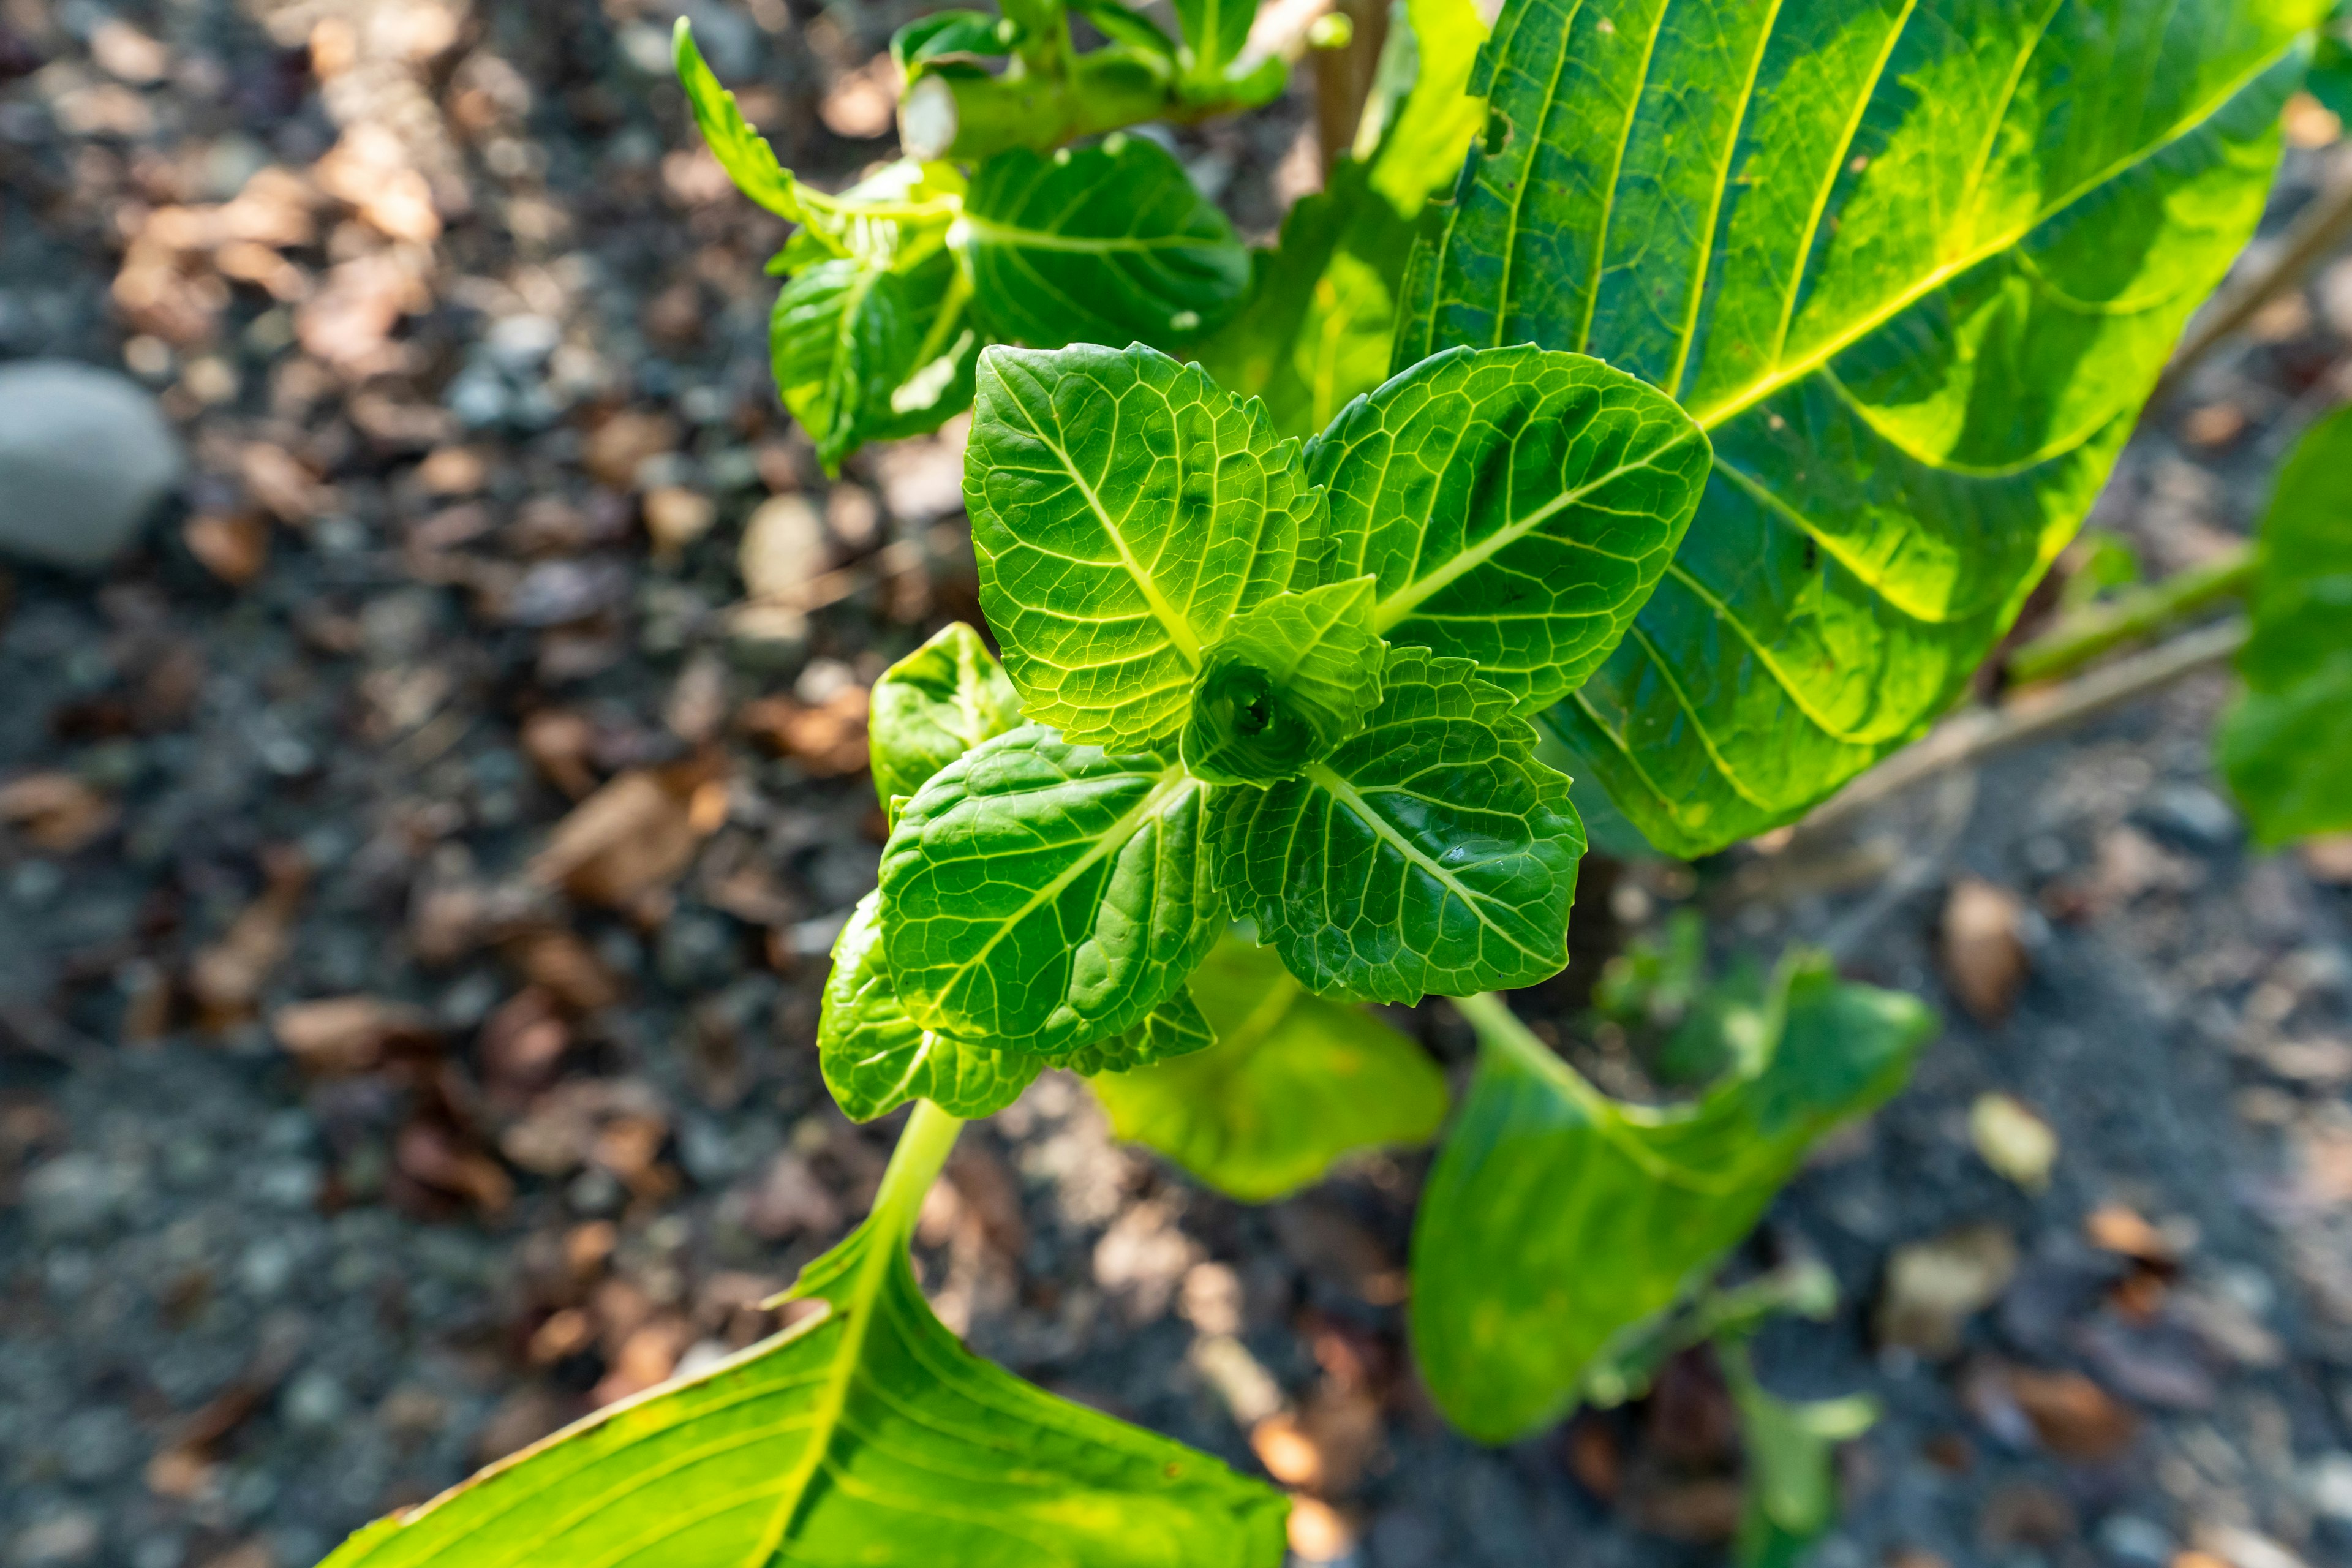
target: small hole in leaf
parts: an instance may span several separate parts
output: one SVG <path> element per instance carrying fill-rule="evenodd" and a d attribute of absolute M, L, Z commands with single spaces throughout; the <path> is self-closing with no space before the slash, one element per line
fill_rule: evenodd
<path fill-rule="evenodd" d="M 1481 144 L 1485 155 L 1490 157 L 1496 156 L 1510 144 L 1515 133 L 1509 119 L 1500 109 L 1490 109 Z"/>

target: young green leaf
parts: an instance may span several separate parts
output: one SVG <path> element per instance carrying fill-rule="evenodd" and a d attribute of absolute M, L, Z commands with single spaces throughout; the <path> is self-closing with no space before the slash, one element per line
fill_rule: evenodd
<path fill-rule="evenodd" d="M 1089 20 L 1111 43 L 1121 44 L 1172 64 L 1179 48 L 1154 20 L 1130 6 L 1126 0 L 1067 0 L 1070 11 Z"/>
<path fill-rule="evenodd" d="M 961 239 L 975 285 L 975 306 L 992 338 L 1048 349 L 1076 342 L 1176 342 L 1212 330 L 1237 307 L 1251 279 L 1248 256 L 1222 211 L 1196 190 L 1180 164 L 1164 150 L 1143 137 L 1114 134 L 1093 148 L 1063 150 L 1048 156 L 1020 148 L 997 154 L 981 165 L 965 203 Z"/>
<path fill-rule="evenodd" d="M 1216 1031 L 1215 1046 L 1182 1059 L 1095 1076 L 1090 1081 L 1118 1137 L 1153 1148 L 1209 1185 L 1246 1202 L 1270 1202 L 1320 1179 L 1339 1157 L 1362 1149 L 1418 1146 L 1434 1135 L 1448 1105 L 1444 1075 L 1418 1045 L 1360 1008 L 1314 996 L 1302 988 L 1273 952 L 1228 937 L 1218 943 L 1191 980 L 1191 990 Z"/>
<path fill-rule="evenodd" d="M 1412 1339 L 1434 1399 L 1455 1424 L 1480 1441 L 1505 1442 L 1556 1420 L 1573 1402 L 1588 1366 L 1612 1339 L 1673 1302 L 1695 1275 L 1744 1237 L 1822 1133 L 1891 1095 L 1936 1026 L 1933 1016 L 1913 997 L 1840 982 L 1823 957 L 1799 955 L 1782 964 L 1776 1023 L 1761 1054 L 1696 1103 L 1663 1109 L 1624 1104 L 1602 1095 L 1530 1035 L 1496 997 L 1464 1004 L 1482 1038 L 1471 1094 L 1431 1172 L 1414 1228 Z"/>
<path fill-rule="evenodd" d="M 921 331 L 910 279 L 850 259 L 832 259 L 804 268 L 793 276 L 780 293 L 771 319 L 770 345 L 777 388 L 787 409 L 807 429 L 825 468 L 835 472 L 843 457 L 864 440 L 868 428 L 887 418 L 892 392 L 912 373 Z M 938 257 L 952 273 L 952 258 Z"/>
<path fill-rule="evenodd" d="M 1658 846 L 1691 856 L 1788 821 L 1925 727 L 1959 693 L 2096 494 L 2186 317 L 2221 278 L 2263 213 L 2279 146 L 2278 110 L 2299 79 L 2324 0 L 2075 0 L 1725 6 L 1711 0 L 1520 0 L 1507 9 L 1473 79 L 1494 110 L 1444 219 L 1413 264 L 1398 368 L 1445 345 L 1534 344 L 1595 354 L 1672 394 L 1712 439 L 1716 466 L 1686 541 L 1615 654 L 1554 715 L 1566 743 Z"/>
<path fill-rule="evenodd" d="M 950 56 L 1003 57 L 1022 41 L 1024 33 L 1012 18 L 986 12 L 957 9 L 933 13 L 900 26 L 891 38 L 892 58 L 902 76 L 916 65 Z"/>
<path fill-rule="evenodd" d="M 2307 431 L 2280 472 L 2274 495 L 2258 532 L 2251 606 L 2253 630 L 2237 662 L 2248 688 L 2226 714 L 2217 741 L 2221 763 L 2261 842 L 2273 846 L 2299 837 L 2352 829 L 2352 409 L 2339 410 Z"/>
<path fill-rule="evenodd" d="M 866 895 L 837 939 L 824 994 L 817 1037 L 819 1066 L 827 1087 L 845 1114 L 860 1122 L 872 1120 L 914 1099 L 929 1100 L 961 1120 L 985 1117 L 1011 1104 L 1046 1065 L 1043 1058 L 973 1045 L 924 1027 L 909 1017 L 890 980 L 882 938 L 879 891 Z"/>
<path fill-rule="evenodd" d="M 971 1354 L 930 1312 L 910 1268 L 907 1243 L 929 1178 L 957 1123 L 919 1108 L 868 1221 L 806 1269 L 790 1295 L 819 1308 L 787 1330 L 696 1376 L 609 1407 L 425 1504 L 362 1530 L 328 1561 L 333 1568 L 499 1568 L 556 1563 L 617 1568 L 750 1563 L 999 1564 L 1082 1563 L 1108 1568 L 1278 1568 L 1284 1555 L 1286 1500 L 1181 1445 L 1050 1395 Z M 918 1181 L 898 1180 L 909 1142 L 933 1162 Z"/>
<path fill-rule="evenodd" d="M 1429 197 L 1449 189 L 1458 175 L 1471 142 L 1485 117 L 1484 96 L 1470 89 L 1474 66 L 1488 30 L 1473 0 L 1403 0 L 1401 29 L 1416 56 L 1412 85 L 1381 135 L 1371 166 L 1371 184 L 1402 220 L 1418 220 Z"/>
<path fill-rule="evenodd" d="M 908 1013 L 926 1026 L 1001 1049 L 1056 1058 L 1127 1031 L 1175 994 L 1217 932 L 1218 902 L 1197 844 L 1203 786 L 1158 754 L 1116 754 L 1067 742 L 1049 730 L 1033 725 L 992 739 L 932 777 L 902 810 L 883 853 L 880 882 L 888 966 Z"/>
<path fill-rule="evenodd" d="M 1193 775 L 1213 783 L 1271 783 L 1289 778 L 1360 731 L 1379 700 L 1386 647 L 1371 629 L 1374 580 L 1364 576 L 1298 593 L 1278 594 L 1232 619 L 1223 636 L 1205 651 L 1195 684 L 1192 717 L 1181 736 L 1181 753 Z"/>
<path fill-rule="evenodd" d="M 868 722 L 870 762 L 877 795 L 887 810 L 894 798 L 913 796 L 934 774 L 980 743 L 1021 724 L 1017 697 L 1003 669 L 972 626 L 954 622 L 884 672 L 870 690 Z"/>
<path fill-rule="evenodd" d="M 1323 497 L 1307 483 L 1296 442 L 1276 440 L 1260 406 L 1237 401 L 1202 374 L 1138 344 L 1122 352 L 1083 344 L 1052 353 L 993 348 L 983 353 L 965 475 L 983 609 L 1003 648 L 1009 672 L 1031 719 L 1060 728 L 1070 741 L 1134 751 L 1171 742 L 1184 722 L 1203 649 L 1222 636 L 1231 617 L 1288 588 L 1303 544 L 1321 537 Z"/>
<path fill-rule="evenodd" d="M 769 143 L 748 126 L 732 93 L 723 89 L 694 44 L 688 18 L 680 16 L 673 33 L 673 63 L 697 125 L 722 168 L 742 194 L 781 216 L 798 222 L 803 217 L 797 182 L 781 165 Z"/>
<path fill-rule="evenodd" d="M 1293 973 L 1317 993 L 1396 1003 L 1535 984 L 1564 967 L 1567 921 L 1584 839 L 1567 797 L 1568 780 L 1533 760 L 1533 731 L 1511 715 L 1509 695 L 1478 679 L 1471 662 L 1400 647 L 1390 654 L 1381 702 L 1362 731 L 1288 783 L 1217 787 L 1209 805 L 1208 845 L 1235 917 L 1251 917 Z"/>
<path fill-rule="evenodd" d="M 1525 711 L 1565 696 L 1610 652 L 1672 558 L 1708 476 L 1707 439 L 1669 397 L 1594 359 L 1527 347 L 1446 351 L 1421 363 L 1351 405 L 1306 448 L 1308 477 L 1328 491 L 1337 576 L 1372 573 L 1379 584 L 1372 626 L 1393 642 L 1475 659 L 1482 678 L 1507 689 Z"/>
<path fill-rule="evenodd" d="M 1739 1416 L 1747 1474 L 1742 1490 L 1742 1513 L 1734 1552 L 1740 1568 L 1799 1568 L 1811 1547 L 1835 1523 L 1838 1500 L 1834 1461 L 1836 1446 L 1864 1434 L 1881 1414 L 1876 1401 L 1866 1394 L 1811 1402 L 1786 1402 L 1768 1391 L 1756 1377 L 1744 1339 L 1727 1338 L 1717 1342 L 1717 1355 Z"/>
<path fill-rule="evenodd" d="M 1244 53 L 1258 6 L 1258 0 L 1173 0 L 1184 42 L 1188 77 L 1207 84 L 1222 80 L 1228 68 Z"/>

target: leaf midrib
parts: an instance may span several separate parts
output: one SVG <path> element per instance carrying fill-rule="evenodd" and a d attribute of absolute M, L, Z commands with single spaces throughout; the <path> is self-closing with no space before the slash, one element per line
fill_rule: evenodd
<path fill-rule="evenodd" d="M 1367 825 L 1375 835 L 1461 900 L 1483 927 L 1520 952 L 1535 957 L 1543 957 L 1487 917 L 1483 900 L 1462 883 L 1448 868 L 1433 859 L 1404 837 L 1345 779 L 1326 762 L 1308 763 L 1301 775 L 1327 792 Z"/>
<path fill-rule="evenodd" d="M 1064 235 L 976 216 L 967 209 L 961 219 L 970 237 L 1014 248 L 1094 255 L 1210 247 L 1217 244 L 1216 237 L 1182 231 L 1165 236 L 1087 237 Z"/>

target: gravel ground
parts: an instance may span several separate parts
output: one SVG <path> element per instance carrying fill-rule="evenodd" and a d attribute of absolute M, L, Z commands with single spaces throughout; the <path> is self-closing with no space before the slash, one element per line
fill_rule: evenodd
<path fill-rule="evenodd" d="M 777 223 L 731 195 L 666 83 L 667 6 L 448 0 L 0 0 L 0 359 L 58 356 L 126 368 L 159 394 L 191 473 L 145 542 L 96 577 L 10 567 L 0 588 L 0 1563 L 303 1568 L 355 1526 L 583 1413 L 769 1331 L 756 1304 L 864 1212 L 892 1133 L 844 1121 L 818 1082 L 811 1040 L 825 948 L 876 869 L 879 821 L 862 766 L 864 689 L 886 664 L 974 602 L 956 434 L 864 455 L 832 483 L 772 404 L 762 345 Z M 1843 1285 L 1837 1319 L 1769 1330 L 1758 1365 L 1789 1394 L 1875 1393 L 1888 1415 L 1843 1457 L 1848 1515 L 1819 1560 L 1832 1568 L 2041 1563 L 2262 1568 L 2352 1562 L 2352 875 L 2321 857 L 2256 855 L 2212 777 L 2207 739 L 2227 684 L 2209 674 L 2067 738 L 1935 783 L 1826 841 L 1589 878 L 1572 975 L 1528 1000 L 1603 1081 L 1622 1068 L 1580 1020 L 1581 988 L 1612 942 L 1699 907 L 1720 957 L 1827 941 L 1853 976 L 1925 993 L 1949 1020 L 1906 1092 L 1795 1183 L 1739 1264 L 1819 1256 Z M 1405 1364 L 1399 1279 L 1422 1158 L 1371 1159 L 1286 1204 L 1239 1206 L 1112 1142 L 1081 1085 L 1054 1074 L 965 1142 L 924 1219 L 921 1257 L 943 1317 L 1021 1373 L 1255 1468 L 1248 1426 L 1275 1399 L 1298 1410 L 1359 1564 L 1654 1564 L 1719 1562 L 1736 1459 L 1721 1383 L 1702 1359 L 1677 1362 L 1652 1398 L 1496 1452 L 1449 1435 Z M 2161 571 L 2195 563 L 2248 527 L 2276 452 L 2347 385 L 2352 262 L 2338 261 L 2206 366 L 2135 443 L 2095 517 Z M 920 5 L 753 1 L 691 8 L 706 48 L 793 164 L 835 182 L 889 151 L 887 33 Z M 2014 1249 L 2015 1275 L 1948 1350 L 1901 1348 L 1874 1324 L 1895 1249 L 1927 1243 L 1963 1258 Z M 1186 134 L 1184 155 L 1255 236 L 1313 179 L 1297 96 L 1248 124 Z M 1974 1150 L 1969 1108 L 1994 1090 L 2037 1109 L 2062 1147 L 2046 1191 L 2004 1182 Z M 2019 938 L 2016 994 L 1960 1004 L 1939 932 L 1988 896 Z M 2305 116 L 2272 229 L 2346 151 Z M 1408 1020 L 1463 1082 L 1467 1034 L 1436 1005 Z"/>

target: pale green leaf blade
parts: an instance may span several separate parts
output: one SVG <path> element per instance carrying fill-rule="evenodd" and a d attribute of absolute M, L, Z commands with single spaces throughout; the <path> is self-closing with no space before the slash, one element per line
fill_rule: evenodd
<path fill-rule="evenodd" d="M 1399 340 L 1401 367 L 1439 346 L 1533 343 L 1598 355 L 1673 394 L 1713 440 L 1716 468 L 1685 544 L 1615 654 L 1555 715 L 1562 739 L 1656 845 L 1689 856 L 1787 821 L 1922 730 L 1955 699 L 2096 494 L 2186 317 L 2218 281 L 2260 217 L 2278 153 L 2277 112 L 2307 58 L 2319 0 L 1991 0 L 1726 6 L 1708 0 L 1525 0 L 1507 10 L 1475 78 L 1495 114 L 1412 279 L 1419 308 Z"/>
<path fill-rule="evenodd" d="M 1187 987 L 1180 986 L 1176 993 L 1151 1012 L 1143 1023 L 1119 1035 L 1084 1047 L 1058 1065 L 1084 1075 L 1134 1069 L 1208 1050 L 1216 1041 L 1215 1032 Z"/>
<path fill-rule="evenodd" d="M 1891 1095 L 1937 1024 L 1913 997 L 1840 982 L 1822 958 L 1784 964 L 1777 1028 L 1752 1063 L 1694 1104 L 1663 1109 L 1624 1105 L 1601 1095 L 1519 1026 L 1516 1048 L 1483 1042 L 1470 1094 L 1431 1172 L 1414 1228 L 1412 1337 L 1420 1365 L 1436 1401 L 1456 1425 L 1481 1441 L 1504 1442 L 1555 1420 L 1572 1405 L 1586 1370 L 1612 1339 L 1672 1303 L 1693 1278 L 1747 1234 L 1822 1133 Z M 1477 1006 L 1501 1011 L 1499 999 L 1480 998 Z"/>
<path fill-rule="evenodd" d="M 1682 539 L 1709 471 L 1708 440 L 1669 397 L 1596 359 L 1527 347 L 1448 351 L 1423 361 L 1351 405 L 1306 449 L 1309 478 L 1327 489 L 1336 575 L 1371 573 L 1379 583 L 1373 626 L 1391 641 L 1477 661 L 1482 678 L 1510 691 L 1523 711 L 1552 702 L 1574 688 L 1606 657 L 1658 581 Z"/>
<path fill-rule="evenodd" d="M 929 1100 L 951 1115 L 967 1120 L 988 1116 L 1012 1103 L 1046 1065 L 1042 1058 L 970 1044 L 924 1027 L 908 1016 L 890 980 L 882 939 L 878 890 L 862 899 L 835 944 L 823 1000 L 816 1042 L 821 1073 L 841 1110 L 854 1121 L 870 1121 L 915 1099 Z"/>
<path fill-rule="evenodd" d="M 1402 219 L 1417 219 L 1427 199 L 1451 186 L 1485 115 L 1485 98 L 1469 90 L 1473 68 L 1488 30 L 1473 0 L 1405 0 L 1402 17 L 1418 58 L 1412 85 L 1384 133 L 1372 162 L 1371 184 Z"/>
<path fill-rule="evenodd" d="M 1302 548 L 1322 534 L 1323 497 L 1307 482 L 1296 441 L 1277 441 L 1260 406 L 1241 403 L 1192 367 L 1139 346 L 1122 351 L 1083 344 L 1054 353 L 992 348 L 983 353 L 964 479 L 985 611 L 1030 718 L 1060 728 L 1070 741 L 1137 750 L 1172 739 L 1183 723 L 1202 649 L 1222 635 L 1230 618 L 1288 587 Z"/>
<path fill-rule="evenodd" d="M 1319 1180 L 1341 1156 L 1368 1149 L 1417 1147 L 1433 1136 L 1448 1107 L 1444 1075 L 1418 1045 L 1360 1008 L 1315 996 L 1300 986 L 1274 952 L 1229 937 L 1217 944 L 1189 984 L 1217 1035 L 1213 1047 L 1181 1059 L 1095 1077 L 1089 1081 L 1118 1137 L 1153 1148 L 1209 1185 L 1244 1202 L 1270 1202 Z"/>
<path fill-rule="evenodd" d="M 732 93 L 723 89 L 696 47 L 687 17 L 680 16 L 674 29 L 673 49 L 675 68 L 698 129 L 723 169 L 742 194 L 782 217 L 799 222 L 803 216 L 797 182 L 781 165 L 769 143 L 747 124 Z"/>
<path fill-rule="evenodd" d="M 1045 349 L 1073 343 L 1179 342 L 1215 328 L 1239 305 L 1251 279 L 1248 257 L 1224 214 L 1198 192 L 1172 156 L 1145 138 L 1115 134 L 1097 146 L 1042 155 L 1023 148 L 999 153 L 980 165 L 967 197 L 961 233 L 982 322 L 992 338 Z"/>
<path fill-rule="evenodd" d="M 1835 1524 L 1838 1498 L 1834 1464 L 1836 1446 L 1865 1433 L 1881 1414 L 1877 1402 L 1866 1394 L 1805 1402 L 1783 1400 L 1764 1387 L 1754 1373 L 1745 1342 L 1718 1340 L 1717 1353 L 1740 1420 L 1742 1445 L 1748 1472 L 1743 1488 L 1743 1509 L 1734 1552 L 1740 1568 L 1798 1568 L 1813 1544 Z"/>
<path fill-rule="evenodd" d="M 2352 830 L 2352 409 L 2339 410 L 2308 430 L 2280 471 L 2274 494 L 2257 535 L 2250 639 L 2238 658 L 2238 668 L 2248 688 L 2225 716 L 2216 742 L 2221 765 L 2260 841 L 2272 847 L 2300 837 Z"/>
<path fill-rule="evenodd" d="M 1365 576 L 1269 598 L 1232 620 L 1222 637 L 1206 650 L 1194 690 L 1192 715 L 1181 738 L 1181 755 L 1194 776 L 1214 782 L 1271 783 L 1290 777 L 1360 731 L 1380 699 L 1387 647 L 1372 629 L 1375 580 Z"/>
<path fill-rule="evenodd" d="M 884 850 L 879 886 L 888 965 L 908 1011 L 926 1026 L 993 1048 L 1058 1058 L 1135 1026 L 1172 995 L 1215 937 L 1220 910 L 1198 842 L 1203 786 L 1156 754 L 1118 754 L 1068 743 L 1050 730 L 1032 725 L 990 740 L 933 777 L 904 808 Z"/>
<path fill-rule="evenodd" d="M 1533 731 L 1511 715 L 1508 694 L 1478 679 L 1471 663 L 1402 647 L 1390 654 L 1381 704 L 1362 731 L 1295 780 L 1265 787 L 1219 785 L 1209 803 L 1208 845 L 1235 916 L 1250 917 L 1292 972 L 1318 993 L 1392 1003 L 1533 984 L 1566 964 L 1566 927 L 1584 838 L 1567 796 L 1568 780 L 1533 760 Z"/>
<path fill-rule="evenodd" d="M 1018 699 L 1003 669 L 973 627 L 960 622 L 952 623 L 884 672 L 870 691 L 868 725 L 870 762 L 877 795 L 887 810 L 893 798 L 913 796 L 934 774 L 983 742 L 1021 724 Z"/>
<path fill-rule="evenodd" d="M 1260 0 L 1174 0 L 1174 5 L 1188 57 L 1188 75 L 1208 81 L 1219 79 L 1244 50 Z"/>
<path fill-rule="evenodd" d="M 1094 1568 L 1280 1568 L 1287 1503 L 1278 1493 L 1174 1442 L 1048 1394 L 973 1355 L 934 1317 L 911 1274 L 906 1244 L 921 1193 L 887 1205 L 803 1273 L 793 1293 L 823 1310 L 705 1373 L 607 1408 L 426 1503 L 362 1530 L 327 1562 L 338 1568 L 743 1568 L 744 1564 L 858 1563 L 878 1568 L 1031 1568 L 1045 1563 Z"/>

